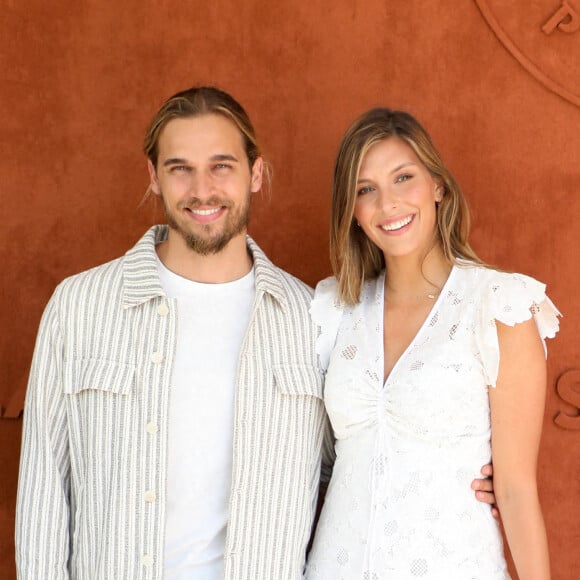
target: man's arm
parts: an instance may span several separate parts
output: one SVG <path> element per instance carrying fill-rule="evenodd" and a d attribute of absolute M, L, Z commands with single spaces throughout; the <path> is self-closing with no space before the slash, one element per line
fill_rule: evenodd
<path fill-rule="evenodd" d="M 24 416 L 16 514 L 16 565 L 19 580 L 37 580 L 41 578 L 53 580 L 64 580 L 69 578 L 68 566 L 69 556 L 69 476 L 70 467 L 65 402 L 62 393 L 62 339 L 57 312 L 57 290 L 43 314 L 34 354 L 27 391 Z"/>
<path fill-rule="evenodd" d="M 327 416 L 325 419 L 323 443 L 322 444 L 322 458 L 321 481 L 322 486 L 326 488 L 330 480 L 334 463 L 336 456 L 334 447 L 335 443 L 332 427 Z"/>

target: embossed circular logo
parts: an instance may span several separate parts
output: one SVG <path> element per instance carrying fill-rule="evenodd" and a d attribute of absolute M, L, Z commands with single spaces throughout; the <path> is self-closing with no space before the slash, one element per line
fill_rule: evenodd
<path fill-rule="evenodd" d="M 523 0 L 508 2 L 504 0 L 475 0 L 483 16 L 495 34 L 509 52 L 519 61 L 522 66 L 548 89 L 574 104 L 580 107 L 580 0 Z"/>

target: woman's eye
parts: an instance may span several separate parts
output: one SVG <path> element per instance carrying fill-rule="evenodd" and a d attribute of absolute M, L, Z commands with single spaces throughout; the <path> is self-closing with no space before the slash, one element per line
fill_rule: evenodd
<path fill-rule="evenodd" d="M 357 194 L 358 196 L 363 195 L 372 191 L 374 189 L 370 186 L 366 186 L 357 190 Z"/>
<path fill-rule="evenodd" d="M 407 181 L 413 177 L 411 174 L 402 174 L 398 176 L 395 181 L 397 183 L 401 183 Z"/>

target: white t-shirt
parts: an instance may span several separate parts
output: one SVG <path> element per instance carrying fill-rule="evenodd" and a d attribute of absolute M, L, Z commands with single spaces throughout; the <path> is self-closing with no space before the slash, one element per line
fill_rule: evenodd
<path fill-rule="evenodd" d="M 164 562 L 164 580 L 220 580 L 222 576 L 231 479 L 235 385 L 239 354 L 250 316 L 255 291 L 253 270 L 241 279 L 224 284 L 203 284 L 186 279 L 170 271 L 158 260 L 161 283 L 168 297 L 176 300 L 178 314 L 176 351 L 171 388 L 168 433 L 168 452 L 166 530 Z"/>

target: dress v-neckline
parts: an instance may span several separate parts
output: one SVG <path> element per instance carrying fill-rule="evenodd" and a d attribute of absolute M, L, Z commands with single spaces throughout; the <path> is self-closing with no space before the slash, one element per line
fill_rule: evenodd
<path fill-rule="evenodd" d="M 385 346 L 384 327 L 385 317 L 384 310 L 385 288 L 385 279 L 386 273 L 383 269 L 379 282 L 379 288 L 380 298 L 377 302 L 377 308 L 380 308 L 379 317 L 379 329 L 381 338 L 380 343 L 381 352 L 379 358 L 380 370 L 379 377 L 383 377 L 382 389 L 385 389 L 401 362 L 407 355 L 409 351 L 413 348 L 417 341 L 424 332 L 424 330 L 428 323 L 433 317 L 447 291 L 449 285 L 457 269 L 457 265 L 454 264 L 437 298 L 414 336 L 402 353 L 395 362 L 386 378 L 384 378 L 385 356 Z"/>

